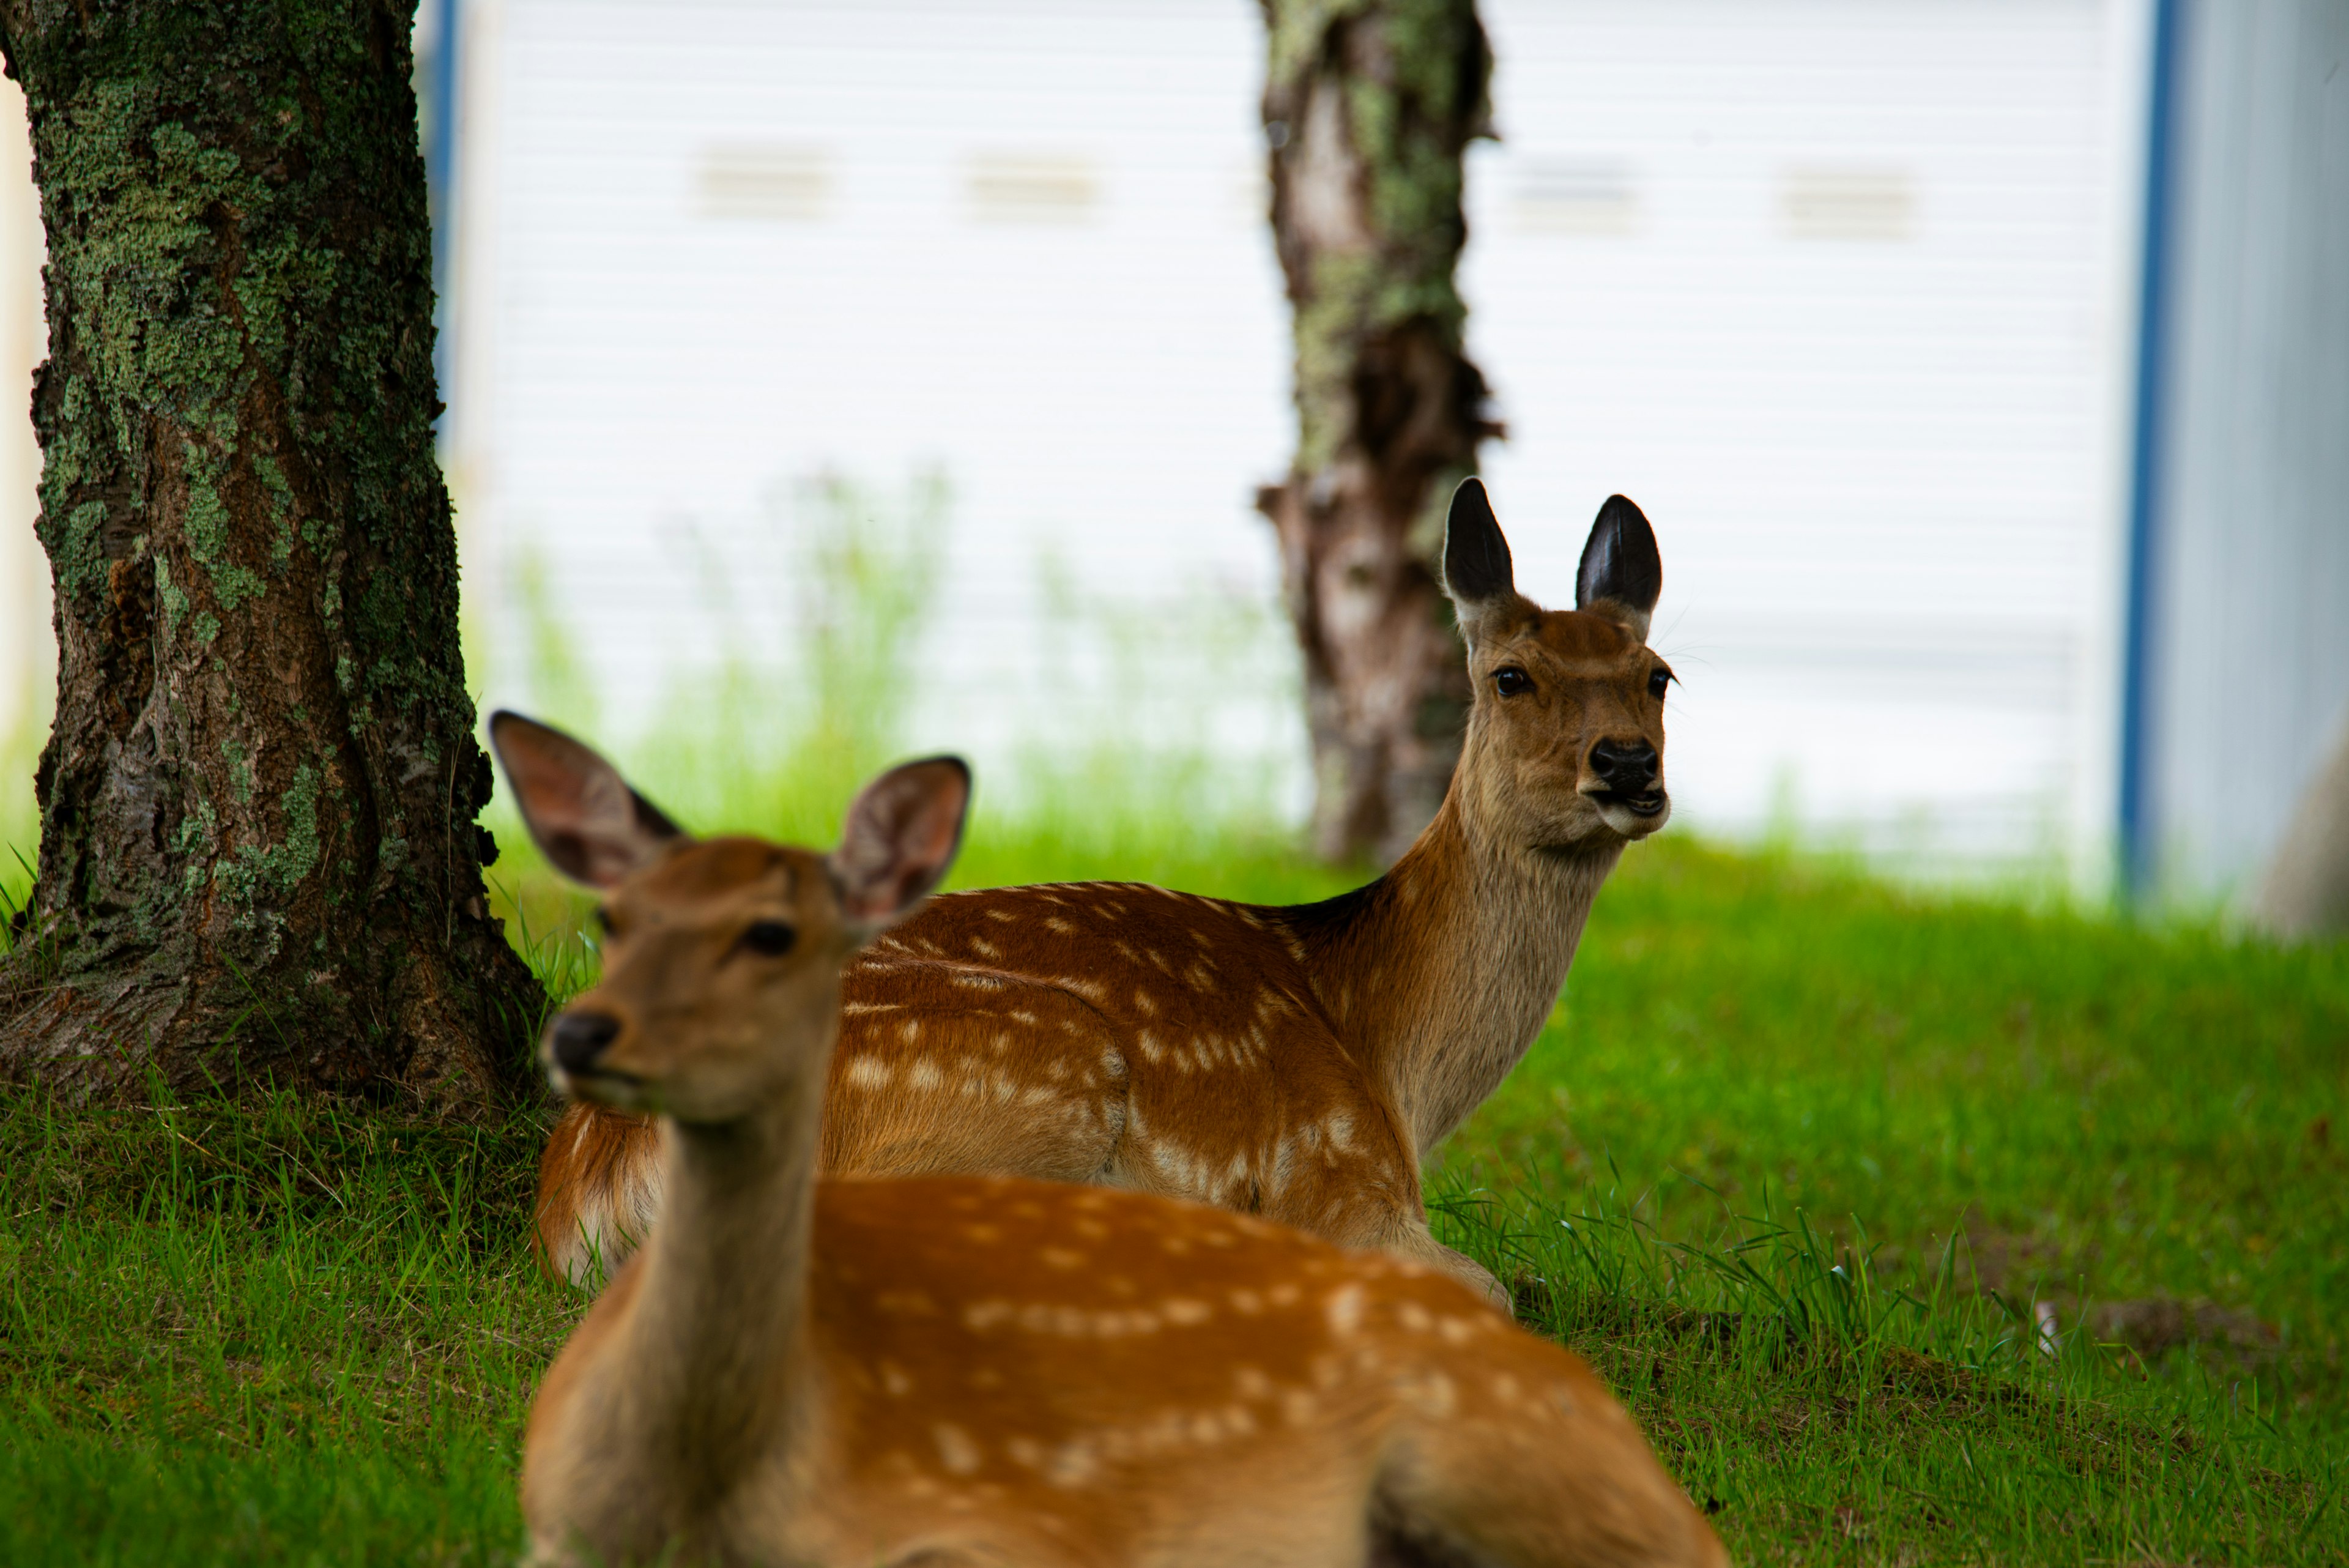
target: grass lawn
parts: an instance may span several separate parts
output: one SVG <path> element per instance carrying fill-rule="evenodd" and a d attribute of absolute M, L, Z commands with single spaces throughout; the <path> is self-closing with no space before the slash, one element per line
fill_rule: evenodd
<path fill-rule="evenodd" d="M 1811 864 L 1723 855 L 1671 837 L 1634 852 L 1602 897 L 1564 1002 L 1525 1065 L 1432 1165 L 1441 1230 L 1517 1283 L 1521 1310 L 1593 1359 L 1745 1563 L 2333 1563 L 2349 1560 L 2349 947 L 2291 950 L 1978 901 L 1909 896 Z M 580 1305 L 533 1274 L 523 1235 L 540 1119 L 463 1132 L 289 1102 L 259 1113 L 188 1107 L 67 1119 L 23 1097 L 0 1105 L 0 1563 L 487 1562 L 510 1560 L 521 1538 L 512 1483 L 528 1393 Z M 1114 874 L 1274 902 L 1335 891 L 1331 877 L 1259 846 L 1166 841 L 1152 855 L 980 831 L 966 854 L 961 883 Z M 560 894 L 525 879 L 533 960 L 562 986 L 583 972 Z"/>

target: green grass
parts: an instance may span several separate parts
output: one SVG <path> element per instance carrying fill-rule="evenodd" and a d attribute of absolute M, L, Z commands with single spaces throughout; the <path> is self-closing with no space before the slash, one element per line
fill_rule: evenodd
<path fill-rule="evenodd" d="M 1732 856 L 1671 840 L 1634 853 L 1602 898 L 1565 1002 L 1520 1072 L 1433 1162 L 1440 1229 L 1518 1283 L 1522 1310 L 1594 1360 L 1745 1562 L 2335 1563 L 2349 1555 L 2349 1407 L 2340 1325 L 2349 1321 L 2349 954 L 1898 891 L 1801 860 Z M 287 1100 L 257 1113 L 200 1106 L 68 1118 L 22 1097 L 0 1105 L 0 1562 L 468 1562 L 509 1559 L 520 1539 L 512 1482 L 529 1389 L 579 1309 L 530 1270 L 523 1228 L 540 1122 L 452 1132 Z M 1341 883 L 1261 839 L 1205 823 L 1178 832 L 1158 810 L 1084 836 L 977 831 L 958 882 L 1114 875 L 1272 901 L 1319 897 Z M 500 876 L 541 971 L 566 989 L 590 971 L 571 901 L 517 857 Z M 2057 1335 L 2044 1339 L 2033 1303 L 2053 1302 Z"/>

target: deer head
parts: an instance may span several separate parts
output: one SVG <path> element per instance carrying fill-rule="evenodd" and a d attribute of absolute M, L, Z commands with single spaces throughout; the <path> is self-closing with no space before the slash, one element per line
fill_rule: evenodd
<path fill-rule="evenodd" d="M 596 914 L 605 934 L 603 977 L 552 1021 L 540 1056 L 558 1090 L 620 1109 L 667 1115 L 690 1125 L 734 1121 L 774 1096 L 781 1083 L 818 1071 L 832 1039 L 842 963 L 877 932 L 911 910 L 943 876 L 958 846 L 970 791 L 968 768 L 947 756 L 897 766 L 871 783 L 851 805 L 840 846 L 826 856 L 740 836 L 693 840 L 630 787 L 607 761 L 569 736 L 508 711 L 492 717 L 490 734 L 533 838 L 559 871 L 606 894 Z"/>
<path fill-rule="evenodd" d="M 1618 494 L 1602 505 L 1581 556 L 1574 610 L 1546 610 L 1515 588 L 1510 551 L 1478 478 L 1461 483 L 1450 505 L 1444 549 L 1444 576 L 1464 639 L 1475 693 L 1460 768 L 1466 801 L 1482 826 L 1527 848 L 1557 849 L 1642 838 L 1663 826 L 1671 813 L 1662 772 L 1664 693 L 1673 672 L 1645 643 L 1661 586 L 1661 560 L 1652 530 L 1636 504 Z"/>

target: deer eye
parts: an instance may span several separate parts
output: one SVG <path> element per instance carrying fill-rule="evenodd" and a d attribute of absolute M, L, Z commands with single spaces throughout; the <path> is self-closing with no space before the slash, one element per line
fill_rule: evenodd
<path fill-rule="evenodd" d="M 1660 666 L 1652 671 L 1649 680 L 1648 687 L 1651 696 L 1660 701 L 1665 696 L 1667 687 L 1675 677 L 1667 667 Z"/>
<path fill-rule="evenodd" d="M 605 908 L 599 906 L 591 912 L 591 918 L 598 932 L 607 937 L 613 933 L 614 924 L 611 915 Z"/>
<path fill-rule="evenodd" d="M 1495 672 L 1493 677 L 1496 692 L 1504 698 L 1526 693 L 1534 688 L 1529 675 L 1522 669 L 1515 666 L 1504 668 Z"/>
<path fill-rule="evenodd" d="M 740 945 L 758 954 L 768 957 L 780 957 L 790 951 L 795 942 L 796 933 L 791 926 L 776 920 L 759 920 L 748 927 L 740 939 Z"/>

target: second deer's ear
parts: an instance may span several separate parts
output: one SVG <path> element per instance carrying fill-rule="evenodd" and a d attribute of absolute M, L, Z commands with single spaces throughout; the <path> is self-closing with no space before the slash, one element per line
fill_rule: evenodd
<path fill-rule="evenodd" d="M 1522 603 L 1514 587 L 1512 557 L 1481 480 L 1472 475 L 1462 481 L 1454 493 L 1447 516 L 1443 559 L 1445 591 L 1454 602 L 1458 621 L 1472 641 L 1479 635 L 1479 628 L 1496 613 Z"/>
<path fill-rule="evenodd" d="M 1628 622 L 1642 642 L 1647 636 L 1653 609 L 1660 597 L 1661 578 L 1661 556 L 1652 529 L 1638 506 L 1621 494 L 1611 495 L 1599 510 L 1581 557 L 1577 578 L 1577 609 L 1600 609 Z"/>
<path fill-rule="evenodd" d="M 969 769 L 958 757 L 940 756 L 899 765 L 868 784 L 850 807 L 841 844 L 827 860 L 840 888 L 843 909 L 852 925 L 870 933 L 903 918 L 944 877 L 958 847 L 972 788 Z"/>
<path fill-rule="evenodd" d="M 559 871 L 586 885 L 609 889 L 660 854 L 681 832 L 666 815 L 633 790 L 612 765 L 593 750 L 567 734 L 510 711 L 493 713 L 489 725 L 492 746 L 507 775 L 525 823 L 536 843 Z"/>

